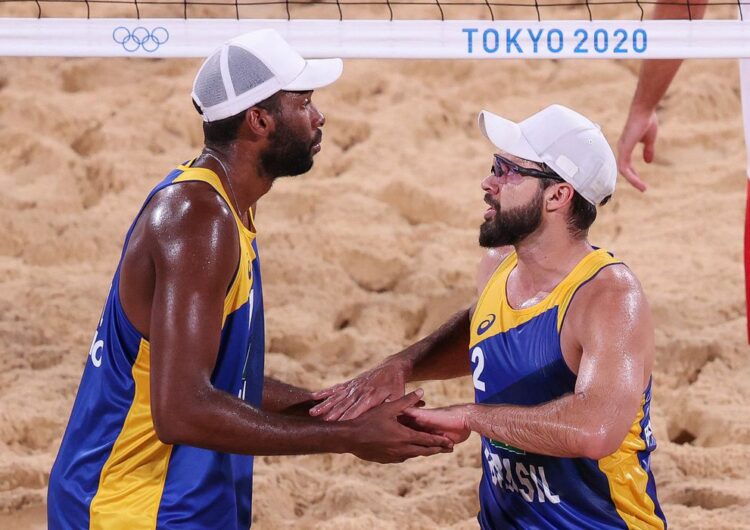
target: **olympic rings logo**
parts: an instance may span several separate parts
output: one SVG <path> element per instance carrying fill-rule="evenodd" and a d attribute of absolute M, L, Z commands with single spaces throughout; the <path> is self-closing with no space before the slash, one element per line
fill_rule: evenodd
<path fill-rule="evenodd" d="M 116 27 L 112 34 L 113 40 L 118 44 L 122 45 L 125 50 L 129 52 L 134 52 L 141 48 L 147 52 L 154 52 L 163 44 L 169 40 L 169 32 L 163 27 L 157 27 L 150 31 L 146 28 L 142 26 L 137 27 L 131 31 L 127 28 L 123 26 Z"/>

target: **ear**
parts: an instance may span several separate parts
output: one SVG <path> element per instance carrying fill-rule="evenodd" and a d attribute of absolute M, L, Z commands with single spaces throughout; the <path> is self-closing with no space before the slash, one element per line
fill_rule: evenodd
<path fill-rule="evenodd" d="M 565 207 L 572 202 L 575 191 L 571 185 L 565 182 L 561 183 L 555 184 L 545 190 L 545 207 L 547 211 L 552 212 L 557 211 Z"/>
<path fill-rule="evenodd" d="M 250 132 L 255 135 L 262 137 L 267 137 L 275 128 L 274 116 L 266 110 L 260 107 L 252 107 L 246 111 L 245 122 Z"/>

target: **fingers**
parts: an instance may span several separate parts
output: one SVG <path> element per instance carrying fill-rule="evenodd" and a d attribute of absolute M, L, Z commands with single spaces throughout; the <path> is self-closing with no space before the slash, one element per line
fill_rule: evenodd
<path fill-rule="evenodd" d="M 322 418 L 327 421 L 336 421 L 345 419 L 343 416 L 362 399 L 369 401 L 369 399 L 372 394 L 372 390 L 359 391 L 356 387 L 352 387 L 349 391 L 345 399 L 343 399 Z"/>
<path fill-rule="evenodd" d="M 378 391 L 372 391 L 362 395 L 337 419 L 340 421 L 354 419 L 372 408 L 384 402 L 388 396 L 387 391 L 382 390 Z"/>
<path fill-rule="evenodd" d="M 405 415 L 408 415 L 412 420 L 412 424 L 422 431 L 428 431 L 437 432 L 457 429 L 456 420 L 446 415 L 445 409 L 424 409 L 412 407 L 403 411 Z"/>
<path fill-rule="evenodd" d="M 623 136 L 618 144 L 618 170 L 628 182 L 641 192 L 645 191 L 647 188 L 646 184 L 640 179 L 632 164 L 631 155 L 635 146 L 634 142 L 629 141 L 629 139 Z"/>
<path fill-rule="evenodd" d="M 640 191 L 643 192 L 647 190 L 647 186 L 645 182 L 641 179 L 635 169 L 632 165 L 619 165 L 618 168 L 619 171 L 628 182 L 634 187 Z"/>
<path fill-rule="evenodd" d="M 409 430 L 409 441 L 414 445 L 425 447 L 432 447 L 430 446 L 452 449 L 454 442 L 442 434 L 434 434 L 417 430 L 411 428 L 403 427 Z"/>
<path fill-rule="evenodd" d="M 419 388 L 395 400 L 383 405 L 388 408 L 390 412 L 396 415 L 411 407 L 414 407 L 422 398 L 424 394 L 423 389 Z"/>
<path fill-rule="evenodd" d="M 635 170 L 632 166 L 628 166 L 620 169 L 620 171 L 624 177 L 630 184 L 641 192 L 645 192 L 648 188 L 645 182 L 641 180 L 639 176 Z"/>
<path fill-rule="evenodd" d="M 415 407 L 411 407 L 403 411 L 404 415 L 410 418 L 409 426 L 422 431 L 434 431 L 438 426 L 438 424 L 430 420 L 432 415 L 429 409 L 423 409 Z"/>
<path fill-rule="evenodd" d="M 335 421 L 340 419 L 341 415 L 349 409 L 358 399 L 361 395 L 358 391 L 357 387 L 351 386 L 346 393 L 343 393 L 343 398 L 337 401 L 335 405 L 331 407 L 323 417 L 324 421 Z"/>
<path fill-rule="evenodd" d="M 314 392 L 311 395 L 314 400 L 320 400 L 331 396 L 346 386 L 346 384 L 342 383 L 341 384 L 337 384 L 328 388 Z"/>
<path fill-rule="evenodd" d="M 310 415 L 315 416 L 320 416 L 327 413 L 340 402 L 348 397 L 347 385 L 342 384 L 320 392 L 326 392 L 329 390 L 333 390 L 333 391 L 326 400 L 310 409 Z M 324 399 L 316 397 L 317 393 L 313 395 L 313 399 Z"/>
<path fill-rule="evenodd" d="M 655 144 L 657 132 L 657 126 L 655 122 L 654 124 L 649 127 L 645 134 L 643 138 L 644 147 L 643 152 L 643 157 L 646 162 L 649 163 L 653 162 L 655 151 Z"/>
<path fill-rule="evenodd" d="M 406 448 L 402 454 L 405 457 L 400 461 L 420 456 L 429 456 L 442 453 L 451 453 L 453 450 L 452 446 L 449 448 L 432 446 L 428 447 L 417 445 L 411 445 Z"/>
<path fill-rule="evenodd" d="M 643 157 L 645 162 L 650 163 L 652 162 L 654 158 L 655 152 L 653 144 L 649 145 L 650 144 L 644 144 L 643 153 Z"/>

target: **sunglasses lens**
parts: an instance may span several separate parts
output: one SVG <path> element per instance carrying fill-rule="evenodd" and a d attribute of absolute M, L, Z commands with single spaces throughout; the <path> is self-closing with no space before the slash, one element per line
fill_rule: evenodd
<path fill-rule="evenodd" d="M 494 163 L 494 167 L 495 175 L 499 177 L 505 176 L 508 172 L 508 168 L 504 162 L 496 157 Z"/>

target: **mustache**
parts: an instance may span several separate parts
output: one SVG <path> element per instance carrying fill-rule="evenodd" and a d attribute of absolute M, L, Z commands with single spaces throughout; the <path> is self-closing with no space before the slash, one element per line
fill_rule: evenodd
<path fill-rule="evenodd" d="M 323 134 L 322 131 L 323 130 L 318 129 L 312 143 L 314 145 L 320 143 L 321 143 Z"/>
<path fill-rule="evenodd" d="M 484 198 L 484 202 L 498 211 L 500 210 L 500 206 L 498 202 L 494 201 L 490 195 L 491 194 L 485 194 Z"/>

